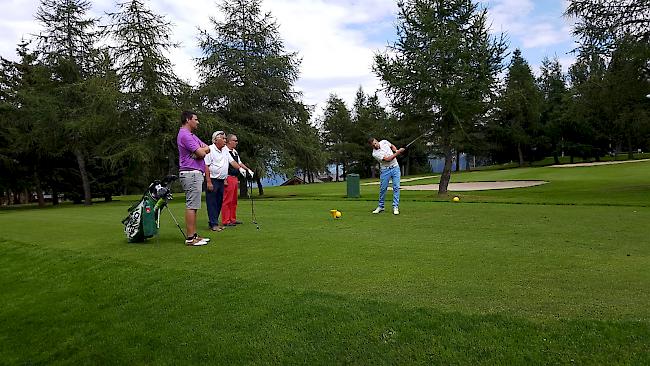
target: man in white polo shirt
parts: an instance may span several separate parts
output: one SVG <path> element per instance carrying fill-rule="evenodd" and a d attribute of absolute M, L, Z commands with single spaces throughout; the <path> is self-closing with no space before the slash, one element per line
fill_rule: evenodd
<path fill-rule="evenodd" d="M 208 222 L 209 226 L 212 231 L 221 231 L 224 229 L 218 225 L 223 199 L 224 189 L 224 182 L 228 175 L 228 167 L 231 166 L 241 171 L 246 172 L 233 158 L 229 153 L 229 150 L 225 147 L 226 143 L 225 138 L 226 136 L 224 131 L 215 131 L 212 136 L 213 143 L 210 147 L 210 151 L 204 158 L 205 165 L 206 187 L 206 203 L 208 214 Z"/>
<path fill-rule="evenodd" d="M 398 149 L 387 140 L 382 140 L 378 142 L 374 137 L 367 140 L 373 149 L 372 155 L 380 164 L 381 171 L 380 174 L 380 189 L 378 207 L 371 212 L 375 215 L 384 211 L 384 206 L 385 196 L 388 186 L 389 180 L 392 180 L 393 192 L 393 198 L 392 205 L 394 215 L 399 215 L 400 183 L 400 168 L 396 158 L 406 149 L 402 148 Z"/>

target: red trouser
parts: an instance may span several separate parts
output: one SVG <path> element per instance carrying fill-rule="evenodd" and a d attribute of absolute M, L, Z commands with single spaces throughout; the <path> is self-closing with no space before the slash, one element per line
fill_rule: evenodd
<path fill-rule="evenodd" d="M 231 223 L 235 224 L 236 218 L 236 212 L 238 196 L 238 178 L 234 176 L 229 175 L 226 179 L 227 185 L 225 186 L 223 198 L 223 204 L 221 210 L 222 224 L 225 225 Z"/>

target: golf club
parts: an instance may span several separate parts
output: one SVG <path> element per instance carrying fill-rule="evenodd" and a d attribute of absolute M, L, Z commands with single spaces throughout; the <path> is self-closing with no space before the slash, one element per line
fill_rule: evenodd
<path fill-rule="evenodd" d="M 257 222 L 256 216 L 254 208 L 254 201 L 251 193 L 253 188 L 253 183 L 252 179 L 247 179 L 248 184 L 248 188 L 247 193 L 251 203 L 251 215 L 252 221 L 256 226 L 256 230 L 260 230 L 259 224 Z"/>
<path fill-rule="evenodd" d="M 160 205 L 160 210 L 163 210 L 163 208 L 167 207 L 167 211 L 172 218 L 178 228 L 183 236 L 184 240 L 186 237 L 186 236 L 184 232 L 180 226 L 177 220 L 167 205 L 167 201 L 163 201 Z M 159 216 L 158 218 L 158 223 L 159 221 Z"/>
<path fill-rule="evenodd" d="M 423 137 L 427 134 L 431 132 L 432 131 L 427 131 L 417 137 L 407 144 L 404 148 L 406 149 L 408 148 L 414 143 L 418 140 Z"/>

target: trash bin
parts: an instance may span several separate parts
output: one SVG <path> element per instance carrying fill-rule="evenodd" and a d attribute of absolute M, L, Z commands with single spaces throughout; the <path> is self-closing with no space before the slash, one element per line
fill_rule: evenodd
<path fill-rule="evenodd" d="M 347 184 L 347 198 L 359 198 L 360 196 L 360 178 L 358 174 L 348 174 L 346 178 Z"/>

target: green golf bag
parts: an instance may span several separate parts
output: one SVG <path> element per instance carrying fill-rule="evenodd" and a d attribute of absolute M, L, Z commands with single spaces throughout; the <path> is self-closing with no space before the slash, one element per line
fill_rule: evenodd
<path fill-rule="evenodd" d="M 156 202 L 147 191 L 143 196 L 140 201 L 131 206 L 128 210 L 129 215 L 121 221 L 125 225 L 124 230 L 129 243 L 142 242 L 154 236 L 158 233 L 158 229 L 157 218 L 159 214 L 158 210 L 155 207 Z"/>
<path fill-rule="evenodd" d="M 171 175 L 161 180 L 154 181 L 143 194 L 142 198 L 128 209 L 128 216 L 122 220 L 126 236 L 129 243 L 142 242 L 158 234 L 158 230 L 160 226 L 160 215 L 162 211 L 167 205 L 167 201 L 173 198 L 169 186 L 178 177 Z M 182 234 L 184 234 L 177 221 L 170 212 L 171 215 Z"/>

